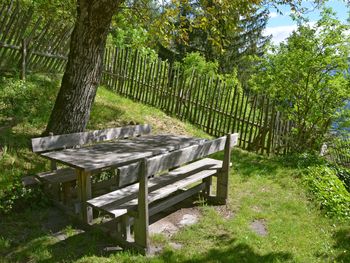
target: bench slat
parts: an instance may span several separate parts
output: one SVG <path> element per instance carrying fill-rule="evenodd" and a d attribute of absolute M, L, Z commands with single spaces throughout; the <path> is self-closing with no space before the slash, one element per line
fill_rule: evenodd
<path fill-rule="evenodd" d="M 137 136 L 141 135 L 150 134 L 151 130 L 150 125 L 146 124 L 147 125 L 124 126 L 126 127 L 113 128 L 101 130 L 60 135 L 49 136 L 45 137 L 34 138 L 31 140 L 32 144 L 32 151 L 37 153 L 54 150 L 66 148 L 70 148 L 75 146 L 93 143 L 115 139 L 120 138 L 124 138 Z"/>
<path fill-rule="evenodd" d="M 155 189 L 151 188 L 158 184 L 168 183 L 171 177 L 174 180 L 180 178 L 180 171 L 184 171 L 184 175 L 192 171 L 197 169 L 197 167 L 205 163 L 209 167 L 206 167 L 207 170 L 211 169 L 214 170 L 218 169 L 220 164 L 222 164 L 222 161 L 217 160 L 209 158 L 203 159 L 184 166 L 176 169 L 169 172 L 167 176 L 162 175 L 151 179 L 149 181 L 148 187 L 150 188 L 150 192 Z M 95 207 L 100 207 L 108 205 L 112 202 L 116 202 L 121 203 L 126 202 L 136 197 L 137 197 L 137 193 L 140 185 L 136 183 L 131 185 L 117 190 L 90 200 L 89 199 L 89 204 Z"/>
<path fill-rule="evenodd" d="M 150 176 L 158 173 L 159 172 L 173 168 L 189 162 L 223 150 L 224 150 L 227 136 L 224 136 L 199 145 L 190 146 L 186 148 L 165 154 L 149 158 L 145 160 L 147 169 L 144 176 Z M 231 147 L 237 145 L 238 139 L 238 134 L 237 133 L 230 135 Z"/>
<path fill-rule="evenodd" d="M 168 173 L 171 174 L 186 174 L 192 172 L 196 170 L 203 169 L 218 169 L 222 168 L 222 164 L 224 163 L 220 160 L 218 160 L 210 158 L 205 158 L 203 159 L 202 159 L 178 168 L 173 170 Z"/>
<path fill-rule="evenodd" d="M 50 183 L 63 183 L 76 180 L 77 178 L 75 171 L 75 169 L 69 168 L 63 168 L 53 171 L 51 171 L 37 174 L 36 176 L 37 176 L 39 180 Z"/>
<path fill-rule="evenodd" d="M 137 182 L 140 171 L 139 172 L 140 166 L 140 162 L 137 162 L 132 164 L 120 167 L 117 168 L 118 174 L 118 186 L 121 187 Z M 181 174 L 188 172 L 199 169 L 203 168 L 205 166 L 210 166 L 210 168 L 215 169 L 213 168 L 218 169 L 222 167 L 222 161 L 209 158 L 205 158 L 205 159 L 200 160 L 184 166 L 175 170 L 173 170 L 168 174 L 176 173 Z M 215 165 L 217 166 L 212 166 Z"/>
<path fill-rule="evenodd" d="M 186 175 L 180 176 L 177 174 L 170 174 L 164 175 L 150 179 L 148 184 L 149 192 L 148 199 L 150 203 L 163 198 L 173 193 L 178 190 L 186 187 L 203 179 L 213 175 L 218 172 L 216 169 L 208 170 L 204 170 L 190 175 Z M 118 196 L 122 199 L 116 198 L 118 199 L 113 198 L 109 199 L 111 197 L 110 193 L 104 196 L 103 200 L 99 197 L 88 201 L 88 203 L 94 207 L 102 210 L 116 217 L 120 216 L 128 212 L 128 211 L 136 208 L 138 202 L 137 195 L 139 185 L 138 183 L 131 186 L 118 190 L 114 192 L 114 196 Z M 133 190 L 132 192 L 128 192 L 128 190 Z M 127 190 L 125 189 L 130 188 Z"/>

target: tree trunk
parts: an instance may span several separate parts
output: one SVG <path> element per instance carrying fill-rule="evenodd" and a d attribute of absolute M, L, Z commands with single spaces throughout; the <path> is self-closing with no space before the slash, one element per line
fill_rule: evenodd
<path fill-rule="evenodd" d="M 71 38 L 70 51 L 67 64 L 60 89 L 46 129 L 45 133 L 62 134 L 76 132 L 80 132 L 84 130 L 89 119 L 91 109 L 101 77 L 102 73 L 104 51 L 107 37 L 112 17 L 116 12 L 123 0 L 77 0 L 77 18 Z"/>

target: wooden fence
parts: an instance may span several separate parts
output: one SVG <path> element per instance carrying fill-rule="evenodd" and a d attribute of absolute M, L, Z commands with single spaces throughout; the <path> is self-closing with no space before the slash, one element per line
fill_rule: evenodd
<path fill-rule="evenodd" d="M 350 138 L 343 138 L 341 139 L 335 140 L 327 144 L 328 148 L 326 154 L 326 158 L 340 165 L 350 168 Z"/>
<path fill-rule="evenodd" d="M 290 147 L 288 139 L 292 125 L 276 108 L 273 102 L 269 98 L 251 93 L 246 89 L 239 89 L 235 83 L 223 80 L 216 76 L 204 76 L 194 72 L 187 74 L 180 68 L 159 59 L 154 60 L 150 56 L 142 55 L 138 50 L 111 48 L 106 48 L 102 84 L 120 94 L 130 98 L 156 107 L 171 115 L 194 124 L 213 136 L 219 136 L 229 133 L 236 132 L 240 133 L 239 147 L 260 153 L 273 154 L 284 154 L 288 152 Z M 34 72 L 51 72 L 58 73 L 63 72 L 66 63 L 69 50 L 69 43 L 72 27 L 52 21 L 44 21 L 40 18 L 34 18 L 32 10 L 22 10 L 17 2 L 10 1 L 10 4 L 3 4 L 0 8 L 0 69 L 6 69 L 15 68 L 20 70 L 24 78 L 26 70 Z"/>
<path fill-rule="evenodd" d="M 109 88 L 124 96 L 156 107 L 183 120 L 188 121 L 214 136 L 221 136 L 228 133 L 236 132 L 240 133 L 239 147 L 261 153 L 285 154 L 289 151 L 288 136 L 292 126 L 290 121 L 284 119 L 281 113 L 277 111 L 274 103 L 264 96 L 260 96 L 238 88 L 236 84 L 221 79 L 217 76 L 204 76 L 196 73 L 186 74 L 181 68 L 160 60 L 155 60 L 148 56 L 143 55 L 137 50 L 112 48 L 108 48 L 105 53 L 104 66 L 104 73 L 102 83 Z"/>
<path fill-rule="evenodd" d="M 11 70 L 20 70 L 23 79 L 26 71 L 39 72 L 52 72 L 56 73 L 63 72 L 66 63 L 72 29 L 72 25 L 64 25 L 64 23 L 52 20 L 48 21 L 44 21 L 40 18 L 34 18 L 34 14 L 32 9 L 21 8 L 18 1 L 10 1 L 8 4 L 4 3 L 0 8 L 0 69 Z"/>

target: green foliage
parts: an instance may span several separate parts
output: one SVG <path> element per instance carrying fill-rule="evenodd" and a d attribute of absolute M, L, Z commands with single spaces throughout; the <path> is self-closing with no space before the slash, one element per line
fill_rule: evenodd
<path fill-rule="evenodd" d="M 46 20 L 54 19 L 58 19 L 61 21 L 72 23 L 75 21 L 76 15 L 76 1 L 72 0 L 19 0 L 20 4 L 24 6 L 32 8 L 34 11 L 34 16 L 38 16 L 42 17 Z"/>
<path fill-rule="evenodd" d="M 194 52 L 192 53 L 188 53 L 185 58 L 184 58 L 182 63 L 177 63 L 177 67 L 182 67 L 184 71 L 186 76 L 190 76 L 194 70 L 195 71 L 201 75 L 205 75 L 214 76 L 218 74 L 218 62 L 207 62 L 205 58 L 198 52 Z"/>
<path fill-rule="evenodd" d="M 313 26 L 307 25 L 299 25 L 298 30 L 289 37 L 286 43 L 281 43 L 279 47 L 272 47 L 271 52 L 267 54 L 259 66 L 259 73 L 253 77 L 252 84 L 257 91 L 263 92 L 274 98 L 278 105 L 280 111 L 284 112 L 286 117 L 294 122 L 294 126 L 292 142 L 293 150 L 300 152 L 305 150 L 318 148 L 323 136 L 328 130 L 333 120 L 337 118 L 338 114 L 337 110 L 343 106 L 350 92 L 348 69 L 349 43 L 349 38 L 346 32 L 350 26 L 341 24 L 334 16 L 331 10 L 325 9 L 322 14 L 322 18 Z"/>
<path fill-rule="evenodd" d="M 32 124 L 45 125 L 53 103 L 57 86 L 57 82 L 52 81 L 48 84 L 47 79 L 48 78 L 35 76 L 36 77 L 30 78 L 27 82 L 12 78 L 6 78 L 4 77 L 0 79 L 0 123 L 7 124 L 9 123 L 14 124 L 25 121 Z"/>
<path fill-rule="evenodd" d="M 341 219 L 350 219 L 350 193 L 346 189 L 344 185 L 341 180 L 340 181 L 336 174 L 336 171 L 326 166 L 315 166 L 308 168 L 307 173 L 305 179 L 311 191 L 320 205 L 325 211 L 327 215 Z"/>
<path fill-rule="evenodd" d="M 37 207 L 42 207 L 48 204 L 48 200 L 47 195 L 43 193 L 43 192 L 39 187 L 35 188 L 25 188 L 22 184 L 21 179 L 15 179 L 11 184 L 7 184 L 0 192 L 0 214 L 6 214 L 12 211 L 16 210 L 32 208 Z"/>
<path fill-rule="evenodd" d="M 297 167 L 297 168 L 302 170 L 312 166 L 323 165 L 327 164 L 326 163 L 325 159 L 320 157 L 319 153 L 317 152 L 305 152 L 301 154 L 297 153 L 295 153 L 287 154 L 287 155 L 279 157 L 282 162 L 286 165 L 290 166 L 291 167 Z"/>
<path fill-rule="evenodd" d="M 348 168 L 343 167 L 339 165 L 335 165 L 331 167 L 335 170 L 335 171 L 338 177 L 344 184 L 349 193 L 350 193 L 350 169 Z"/>

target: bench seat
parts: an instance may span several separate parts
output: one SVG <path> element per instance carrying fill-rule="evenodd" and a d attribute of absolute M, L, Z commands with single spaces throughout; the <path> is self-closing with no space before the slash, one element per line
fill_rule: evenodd
<path fill-rule="evenodd" d="M 217 170 L 222 167 L 222 161 L 209 158 L 205 158 L 173 170 L 168 173 L 149 179 L 148 184 L 149 193 L 148 196 L 148 202 L 151 203 L 169 196 L 178 190 L 182 189 L 211 176 L 217 174 Z M 87 201 L 88 204 L 97 209 L 101 210 L 114 217 L 118 217 L 128 213 L 137 209 L 138 201 L 139 182 L 104 195 L 92 199 Z M 189 190 L 189 193 L 176 196 L 176 202 L 170 200 L 167 201 L 170 206 L 175 204 L 204 189 L 205 185 L 203 183 L 192 188 L 194 190 Z M 158 203 L 154 208 L 150 207 L 150 215 L 160 211 Z"/>
<path fill-rule="evenodd" d="M 57 170 L 40 173 L 36 175 L 39 180 L 48 183 L 53 184 L 62 183 L 73 182 L 77 179 L 77 175 L 76 174 L 75 169 L 71 168 L 62 168 Z"/>

